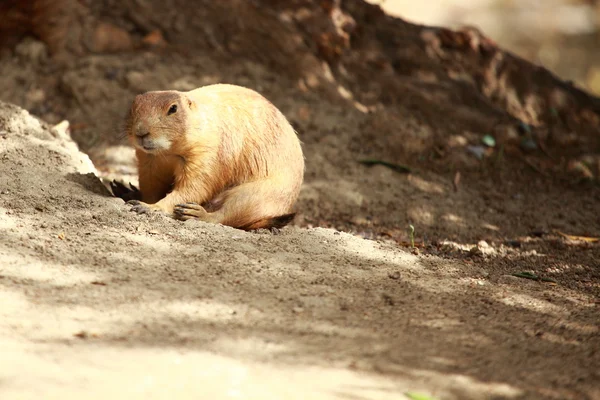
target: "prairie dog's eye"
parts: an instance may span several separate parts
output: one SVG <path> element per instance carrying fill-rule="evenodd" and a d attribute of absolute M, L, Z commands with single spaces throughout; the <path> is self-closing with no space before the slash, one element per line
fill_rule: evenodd
<path fill-rule="evenodd" d="M 173 114 L 177 112 L 177 106 L 178 105 L 174 104 L 173 105 L 172 104 L 168 110 L 167 115 L 169 115 Z"/>

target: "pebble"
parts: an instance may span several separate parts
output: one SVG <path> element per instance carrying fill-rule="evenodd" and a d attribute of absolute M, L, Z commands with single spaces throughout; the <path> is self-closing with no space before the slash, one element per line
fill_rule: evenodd
<path fill-rule="evenodd" d="M 400 279 L 401 276 L 399 272 L 397 271 L 392 272 L 388 273 L 388 277 L 391 279 L 397 280 Z"/>

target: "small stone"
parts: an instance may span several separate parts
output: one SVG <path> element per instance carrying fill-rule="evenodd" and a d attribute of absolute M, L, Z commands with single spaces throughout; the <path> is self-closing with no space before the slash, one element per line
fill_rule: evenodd
<path fill-rule="evenodd" d="M 90 336 L 89 335 L 86 331 L 81 330 L 83 331 L 78 332 L 72 335 L 75 337 L 82 339 L 86 339 Z"/>
<path fill-rule="evenodd" d="M 482 160 L 485 154 L 485 148 L 482 146 L 473 146 L 471 145 L 466 147 L 467 151 L 476 157 L 478 160 Z"/>
<path fill-rule="evenodd" d="M 490 246 L 486 241 L 482 240 L 478 242 L 477 246 L 480 248 L 489 248 Z"/>
<path fill-rule="evenodd" d="M 388 273 L 388 277 L 391 279 L 396 280 L 400 279 L 401 276 L 399 272 L 397 271 L 393 271 L 395 272 Z"/>
<path fill-rule="evenodd" d="M 299 314 L 304 312 L 304 308 L 299 306 L 295 307 L 292 310 L 295 314 Z"/>
<path fill-rule="evenodd" d="M 48 50 L 46 46 L 43 42 L 27 37 L 15 47 L 15 53 L 21 58 L 30 62 L 34 64 L 40 64 L 44 62 L 48 59 Z"/>
<path fill-rule="evenodd" d="M 479 247 L 477 246 L 473 246 L 469 251 L 470 254 L 473 255 L 481 255 L 483 254 Z"/>

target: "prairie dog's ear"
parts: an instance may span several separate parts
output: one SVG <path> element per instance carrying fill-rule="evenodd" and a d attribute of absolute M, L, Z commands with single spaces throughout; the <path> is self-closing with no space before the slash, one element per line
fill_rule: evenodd
<path fill-rule="evenodd" d="M 187 102 L 187 105 L 190 110 L 194 110 L 196 108 L 196 104 L 195 103 L 192 99 L 187 96 L 185 96 L 185 102 Z"/>

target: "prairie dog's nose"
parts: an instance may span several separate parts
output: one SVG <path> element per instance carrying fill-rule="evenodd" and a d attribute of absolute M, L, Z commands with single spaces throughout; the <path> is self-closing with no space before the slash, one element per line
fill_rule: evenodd
<path fill-rule="evenodd" d="M 142 138 L 149 135 L 150 133 L 148 129 L 147 129 L 143 126 L 138 125 L 136 128 L 135 133 L 136 136 Z"/>

